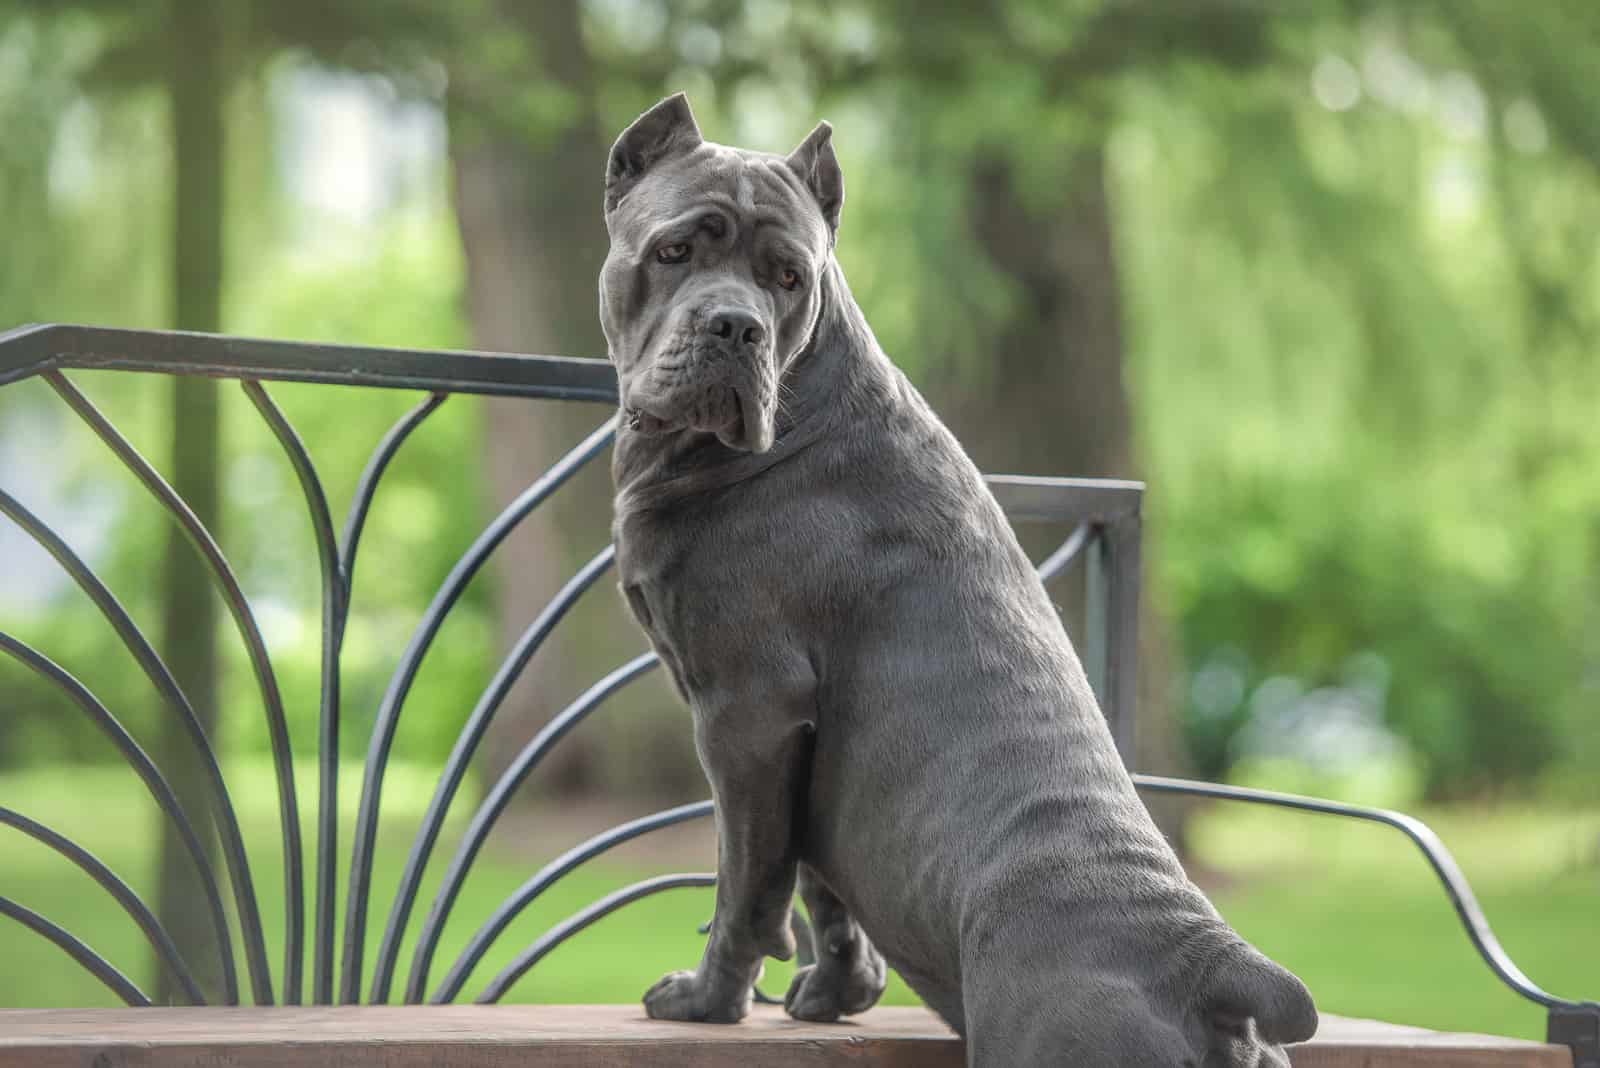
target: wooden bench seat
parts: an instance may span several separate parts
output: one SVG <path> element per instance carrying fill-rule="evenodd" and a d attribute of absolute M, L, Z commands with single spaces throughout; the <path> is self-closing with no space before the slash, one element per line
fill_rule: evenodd
<path fill-rule="evenodd" d="M 879 1008 L 852 1022 L 827 1026 L 794 1023 L 773 1007 L 758 1007 L 751 1019 L 736 1027 L 650 1022 L 636 1006 L 512 1006 L 237 1008 L 87 1010 L 0 1010 L 0 1068 L 489 1068 L 748 1068 L 798 1066 L 885 1066 L 889 1068 L 962 1068 L 962 1044 L 924 1009 Z M 1291 1051 L 1296 1068 L 1571 1068 L 1571 1053 L 1564 1047 L 1479 1035 L 1449 1034 L 1325 1015 L 1318 1038 Z"/>

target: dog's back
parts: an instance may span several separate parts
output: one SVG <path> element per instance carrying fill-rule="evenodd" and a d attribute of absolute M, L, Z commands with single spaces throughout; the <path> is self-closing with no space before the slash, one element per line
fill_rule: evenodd
<path fill-rule="evenodd" d="M 823 662 L 808 817 L 802 848 L 889 960 L 976 1047 L 999 1044 L 1005 1055 L 981 1063 L 1049 1064 L 1023 1052 L 1040 1045 L 1063 1057 L 1077 1049 L 1092 1063 L 1096 1041 L 1119 1041 L 1129 1012 L 1146 1021 L 1179 1020 L 1154 1063 L 1179 1064 L 1183 1050 L 1225 1047 L 1256 1016 L 1275 1042 L 1308 1037 L 1316 1016 L 1299 982 L 1242 943 L 1189 880 L 1136 795 L 1059 617 L 1003 514 L 959 444 L 862 330 L 860 350 L 844 363 L 850 420 L 788 476 L 807 483 L 804 493 L 773 495 L 806 502 L 794 521 L 814 524 L 846 567 L 812 587 L 830 630 L 813 636 Z M 1261 975 L 1251 1003 L 1211 1014 L 1204 984 L 1229 967 Z M 1138 1063 L 1129 1046 L 1115 1063 Z"/>

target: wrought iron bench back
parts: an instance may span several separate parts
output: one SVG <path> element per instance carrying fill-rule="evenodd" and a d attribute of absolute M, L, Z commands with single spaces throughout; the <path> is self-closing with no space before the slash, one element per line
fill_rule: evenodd
<path fill-rule="evenodd" d="M 227 1002 L 243 1001 L 222 886 L 232 891 L 251 1002 L 301 1004 L 307 938 L 304 851 L 287 719 L 267 643 L 227 558 L 189 506 L 63 372 L 80 369 L 236 379 L 277 439 L 299 481 L 315 533 L 322 583 L 322 664 L 309 1001 L 359 1003 L 391 1000 L 404 937 L 447 813 L 489 724 L 529 660 L 579 598 L 614 562 L 606 545 L 571 577 L 513 645 L 462 726 L 415 837 L 368 977 L 363 960 L 384 774 L 407 696 L 439 629 L 468 584 L 512 530 L 612 442 L 616 414 L 611 413 L 489 523 L 456 562 L 416 625 L 379 705 L 368 745 L 344 899 L 342 958 L 335 973 L 341 653 L 362 530 L 384 471 L 408 438 L 451 394 L 466 393 L 617 405 L 616 379 L 609 363 L 591 359 L 305 344 L 186 333 L 43 324 L 0 334 L 0 384 L 42 378 L 172 515 L 202 556 L 248 653 L 265 712 L 277 778 L 286 914 L 281 991 L 273 990 L 260 911 L 234 806 L 211 741 L 179 683 L 109 588 L 63 537 L 0 486 L 0 510 L 49 552 L 99 609 L 190 737 L 208 778 L 210 809 L 222 846 L 223 872 L 210 865 L 194 814 L 185 811 L 161 771 L 100 699 L 47 656 L 15 637 L 0 632 L 0 650 L 55 686 L 109 737 L 176 827 L 198 867 L 219 946 Z M 988 482 L 1012 523 L 1054 523 L 1070 532 L 1037 566 L 1046 582 L 1058 578 L 1075 560 L 1086 559 L 1087 668 L 1123 758 L 1134 769 L 1142 485 L 1136 482 L 994 475 Z M 408 1002 L 449 1002 L 459 997 L 486 950 L 520 912 L 559 879 L 620 843 L 712 812 L 709 801 L 685 805 L 619 825 L 580 844 L 544 866 L 486 919 L 434 988 L 428 986 L 441 932 L 477 852 L 518 788 L 561 739 L 609 697 L 656 666 L 647 651 L 602 677 L 537 732 L 479 802 L 421 923 L 401 997 Z M 410 390 L 426 394 L 375 446 L 338 535 L 317 470 L 301 440 L 264 385 L 275 380 Z M 1571 1043 L 1600 1037 L 1600 1007 L 1554 998 L 1525 978 L 1500 947 L 1448 852 L 1425 825 L 1397 813 L 1213 784 L 1135 774 L 1145 790 L 1264 803 L 1379 822 L 1400 830 L 1427 855 L 1481 957 L 1511 989 L 1551 1011 L 1552 1038 Z M 204 1000 L 191 972 L 151 910 L 123 880 L 76 843 L 13 809 L 0 807 L 0 821 L 64 855 L 92 878 L 133 918 L 194 1001 Z M 559 944 L 622 906 L 670 888 L 709 885 L 712 875 L 668 874 L 619 889 L 549 929 L 475 996 L 491 1003 Z M 0 896 L 0 911 L 54 942 L 131 1005 L 150 1004 L 143 991 L 78 937 L 10 898 Z"/>

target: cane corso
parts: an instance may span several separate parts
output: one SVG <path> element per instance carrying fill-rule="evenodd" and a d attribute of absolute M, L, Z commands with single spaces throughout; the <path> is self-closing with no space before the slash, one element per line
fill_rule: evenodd
<path fill-rule="evenodd" d="M 1301 981 L 1238 937 L 1190 880 L 1135 793 L 1063 625 L 1002 512 L 963 449 L 877 344 L 833 256 L 844 187 L 826 122 L 784 157 L 704 141 L 683 95 L 668 98 L 629 125 L 610 153 L 603 200 L 610 245 L 598 287 L 601 321 L 620 380 L 622 415 L 614 456 L 616 557 L 624 596 L 693 712 L 695 745 L 713 790 L 719 844 L 714 925 L 698 968 L 666 975 L 643 998 L 652 1018 L 731 1022 L 746 1016 L 763 958 L 789 959 L 796 947 L 789 912 L 797 888 L 812 920 L 816 964 L 798 971 L 785 1002 L 792 1017 L 823 1022 L 870 1008 L 885 987 L 885 960 L 966 1040 L 970 1064 L 987 1067 L 1285 1065 L 1281 1044 L 1308 1039 L 1318 1017 Z"/>

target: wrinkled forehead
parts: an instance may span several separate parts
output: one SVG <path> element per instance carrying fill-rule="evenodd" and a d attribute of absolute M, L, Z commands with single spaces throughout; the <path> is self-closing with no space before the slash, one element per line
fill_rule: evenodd
<path fill-rule="evenodd" d="M 742 234 L 772 228 L 820 258 L 828 251 L 828 231 L 817 203 L 782 157 L 705 142 L 682 156 L 659 164 L 627 194 L 607 221 L 614 244 L 643 245 L 665 230 L 717 210 L 729 218 Z"/>

